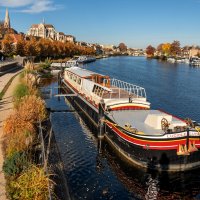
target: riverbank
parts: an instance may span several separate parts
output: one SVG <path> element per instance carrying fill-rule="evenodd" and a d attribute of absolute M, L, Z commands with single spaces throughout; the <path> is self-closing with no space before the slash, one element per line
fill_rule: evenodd
<path fill-rule="evenodd" d="M 0 187 L 0 198 L 1 200 L 5 200 L 7 199 L 6 195 L 6 191 L 5 189 L 6 183 L 4 174 L 2 170 L 4 160 L 2 148 L 3 134 L 3 124 L 5 120 L 9 117 L 13 109 L 13 92 L 16 85 L 19 81 L 19 76 L 18 76 L 16 77 L 15 77 L 11 84 L 8 88 L 3 97 L 1 101 L 0 99 L 0 178 L 1 182 Z M 0 78 L 0 93 L 6 85 L 12 77 L 13 77 L 19 73 L 19 71 L 15 73 L 13 73 L 7 74 L 1 77 Z"/>

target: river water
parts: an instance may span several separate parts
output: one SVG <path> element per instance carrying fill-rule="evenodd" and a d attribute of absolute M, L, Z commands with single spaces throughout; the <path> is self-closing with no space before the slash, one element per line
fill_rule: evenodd
<path fill-rule="evenodd" d="M 197 170 L 183 173 L 169 174 L 164 172 L 160 173 L 155 171 L 143 171 L 131 166 L 114 153 L 112 149 L 104 142 L 100 145 L 95 133 L 90 130 L 79 116 L 70 105 L 63 97 L 53 97 L 46 100 L 47 106 L 54 110 L 65 112 L 52 112 L 51 117 L 55 136 L 64 166 L 64 172 L 73 199 L 117 199 L 115 200 L 129 199 L 200 199 L 200 170 Z M 200 122 L 200 68 L 193 68 L 186 64 L 172 64 L 155 60 L 151 60 L 141 57 L 113 57 L 99 60 L 81 67 L 103 74 L 144 87 L 146 90 L 148 100 L 151 102 L 151 107 L 157 109 L 161 109 L 178 116 L 184 118 L 188 117 Z M 53 88 L 53 94 L 57 94 L 57 84 L 56 81 L 44 87 L 43 90 L 48 90 L 48 88 Z"/>

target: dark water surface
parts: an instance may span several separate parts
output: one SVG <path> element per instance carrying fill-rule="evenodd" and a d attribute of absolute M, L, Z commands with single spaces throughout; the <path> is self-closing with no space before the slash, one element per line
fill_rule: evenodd
<path fill-rule="evenodd" d="M 121 160 L 106 143 L 103 143 L 101 148 L 98 140 L 95 136 L 96 133 L 90 131 L 82 120 L 77 112 L 53 112 L 51 116 L 53 128 L 58 146 L 64 165 L 65 174 L 73 199 L 117 199 L 115 200 L 129 199 L 200 199 L 200 170 L 192 171 L 184 173 L 169 174 L 164 172 L 160 173 L 153 171 L 143 171 L 136 168 Z M 113 58 L 103 59 L 89 64 L 84 67 L 93 71 L 108 75 L 118 79 L 142 86 L 146 89 L 148 99 L 152 104 L 152 108 L 160 108 L 166 111 L 182 117 L 189 117 L 200 122 L 200 68 L 193 68 L 183 64 L 176 65 L 172 64 L 159 62 L 156 60 L 146 60 L 145 58 L 123 57 L 115 57 Z M 46 100 L 48 106 L 55 110 L 74 110 L 63 98 L 54 97 Z M 43 88 L 54 88 L 53 93 L 57 94 L 57 83 L 55 82 Z"/>

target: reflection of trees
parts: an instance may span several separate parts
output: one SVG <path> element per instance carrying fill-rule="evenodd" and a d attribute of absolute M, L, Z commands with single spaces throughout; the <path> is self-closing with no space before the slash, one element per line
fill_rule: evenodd
<path fill-rule="evenodd" d="M 48 86 L 52 83 L 55 83 L 57 81 L 57 77 L 55 76 L 51 78 L 45 78 L 41 79 L 40 85 L 41 87 Z"/>

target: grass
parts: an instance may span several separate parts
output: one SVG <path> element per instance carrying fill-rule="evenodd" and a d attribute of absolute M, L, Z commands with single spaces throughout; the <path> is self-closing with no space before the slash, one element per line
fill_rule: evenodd
<path fill-rule="evenodd" d="M 45 104 L 44 100 L 42 100 L 37 89 L 33 84 L 34 80 L 29 78 L 30 73 L 36 68 L 32 63 L 27 63 L 25 72 L 20 75 L 20 83 L 16 87 L 13 94 L 14 98 L 15 109 L 12 115 L 6 119 L 3 127 L 4 135 L 4 148 L 5 158 L 4 165 L 3 169 L 6 175 L 7 181 L 7 192 L 10 198 L 14 200 L 21 199 L 27 200 L 31 199 L 38 200 L 44 200 L 49 198 L 49 189 L 48 191 L 49 184 L 51 185 L 50 189 L 53 190 L 53 184 L 48 175 L 46 175 L 44 168 L 32 163 L 36 162 L 32 156 L 38 141 L 37 122 L 46 120 L 47 116 Z M 14 77 L 7 83 L 7 89 L 14 78 Z M 0 97 L 2 98 L 4 93 L 0 93 Z M 26 158 L 30 158 L 29 159 L 28 165 Z"/>
<path fill-rule="evenodd" d="M 22 173 L 18 178 L 10 182 L 10 186 L 9 193 L 13 200 L 34 200 L 45 200 L 49 199 L 48 186 L 49 182 L 51 182 L 49 178 L 45 173 L 44 169 L 35 165 L 32 165 L 29 169 L 23 172 Z"/>
<path fill-rule="evenodd" d="M 23 83 L 18 84 L 16 87 L 15 87 L 13 95 L 15 103 L 16 104 L 18 105 L 20 102 L 22 98 L 23 97 L 27 95 L 29 95 L 29 89 L 27 85 Z"/>

